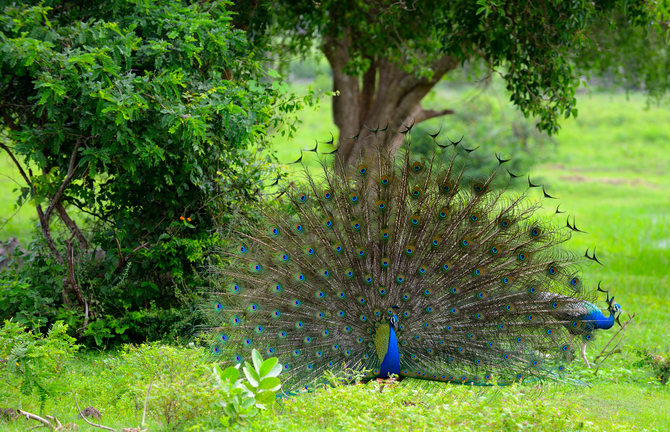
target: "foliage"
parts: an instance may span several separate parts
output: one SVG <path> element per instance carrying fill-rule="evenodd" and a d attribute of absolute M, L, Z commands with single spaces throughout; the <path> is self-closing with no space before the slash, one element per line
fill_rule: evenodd
<path fill-rule="evenodd" d="M 0 334 L 3 350 L 0 355 L 14 361 L 12 344 L 5 350 L 4 342 L 11 339 L 32 338 L 40 344 L 29 349 L 27 357 L 32 359 L 41 358 L 45 367 L 40 372 L 39 384 L 47 390 L 42 390 L 38 387 L 35 395 L 15 388 L 22 377 L 12 375 L 4 369 L 0 370 L 0 392 L 4 402 L 12 407 L 23 406 L 28 412 L 38 403 L 46 413 L 57 413 L 60 420 L 77 420 L 76 415 L 63 415 L 53 409 L 73 407 L 75 394 L 80 404 L 92 405 L 102 410 L 104 414 L 102 424 L 109 424 L 109 419 L 117 415 L 124 427 L 140 423 L 145 398 L 148 391 L 147 417 L 150 428 L 183 429 L 190 427 L 218 428 L 244 422 L 257 415 L 258 410 L 270 409 L 273 405 L 281 383 L 277 377 L 282 370 L 275 357 L 264 361 L 257 352 L 251 352 L 252 363 L 239 364 L 222 371 L 206 351 L 192 344 L 186 347 L 153 343 L 137 345 L 125 345 L 115 353 L 99 354 L 84 351 L 74 358 L 72 341 L 65 333 L 66 325 L 56 324 L 48 338 L 34 337 L 21 326 L 8 322 Z M 17 341 L 16 346 L 23 346 L 22 342 Z M 240 369 L 244 371 L 244 376 L 239 374 Z"/>
<path fill-rule="evenodd" d="M 68 326 L 59 321 L 53 324 L 46 336 L 32 333 L 17 323 L 6 321 L 0 331 L 0 379 L 7 382 L 17 382 L 17 387 L 23 395 L 29 396 L 35 391 L 40 404 L 41 412 L 48 398 L 52 398 L 63 391 L 62 387 L 58 385 L 56 379 L 63 373 L 65 365 L 70 361 L 79 347 L 71 337 L 67 335 Z M 5 385 L 0 391 L 4 399 L 10 396 Z"/>
<path fill-rule="evenodd" d="M 634 352 L 639 357 L 639 361 L 634 365 L 649 368 L 661 384 L 662 385 L 666 385 L 670 379 L 670 357 L 664 353 L 653 353 L 646 349 L 638 349 Z"/>
<path fill-rule="evenodd" d="M 246 361 L 242 370 L 247 379 L 239 378 L 239 368 L 241 364 L 228 367 L 223 371 L 215 364 L 213 374 L 216 389 L 224 394 L 225 398 L 218 402 L 226 414 L 219 419 L 224 426 L 228 426 L 236 422 L 244 422 L 257 414 L 257 409 L 264 410 L 271 406 L 275 399 L 275 394 L 281 387 L 280 379 L 276 377 L 282 372 L 282 367 L 278 362 L 277 358 L 270 358 L 264 361 L 257 350 L 253 348 L 252 353 L 253 365 Z"/>
<path fill-rule="evenodd" d="M 607 19 L 601 19 L 588 29 L 588 36 L 596 49 L 585 49 L 574 59 L 578 69 L 586 72 L 590 82 L 600 87 L 618 87 L 628 90 L 645 91 L 651 97 L 651 101 L 660 101 L 667 95 L 670 88 L 670 53 L 668 49 L 669 35 L 667 14 L 670 14 L 670 8 L 667 4 L 660 3 L 659 11 L 663 11 L 666 15 L 660 15 L 656 20 L 663 32 L 654 31 L 647 26 L 636 26 L 631 24 L 620 10 L 616 12 Z"/>
<path fill-rule="evenodd" d="M 161 415 L 166 425 L 180 424 L 206 414 L 214 414 L 218 421 L 227 426 L 254 416 L 258 409 L 267 409 L 274 401 L 276 392 L 280 387 L 280 382 L 277 377 L 281 371 L 281 365 L 277 365 L 277 358 L 271 358 L 264 361 L 256 350 L 251 351 L 253 364 L 245 363 L 243 369 L 246 379 L 238 377 L 241 364 L 227 368 L 223 372 L 217 364 L 211 365 L 205 351 L 193 345 L 185 349 L 177 347 L 153 343 L 136 346 L 124 346 L 121 357 L 125 364 L 118 369 L 116 373 L 124 373 L 128 379 L 134 378 L 143 384 L 133 387 L 132 391 L 136 398 L 143 396 L 148 382 L 152 383 L 149 402 L 150 410 Z"/>
<path fill-rule="evenodd" d="M 34 1 L 5 4 L 0 12 L 0 89 L 3 94 L 0 128 L 6 133 L 0 147 L 11 156 L 22 175 L 22 186 L 17 192 L 17 205 L 35 204 L 41 227 L 27 267 L 18 272 L 19 282 L 41 281 L 35 287 L 42 298 L 51 299 L 50 310 L 39 317 L 40 322 L 78 310 L 77 328 L 84 328 L 84 310 L 90 305 L 86 341 L 100 345 L 105 338 L 122 341 L 124 332 L 106 324 L 113 317 L 150 308 L 169 309 L 192 301 L 194 290 L 199 284 L 198 268 L 214 245 L 221 241 L 214 228 L 231 213 L 245 210 L 248 203 L 256 198 L 267 175 L 277 176 L 278 168 L 271 157 L 258 157 L 257 149 L 265 148 L 270 128 L 292 134 L 296 123 L 285 123 L 287 116 L 316 101 L 313 92 L 297 99 L 274 70 L 264 71 L 262 64 L 263 45 L 248 43 L 243 32 L 232 28 L 227 3 L 189 4 L 176 0 L 110 0 L 83 5 L 75 1 Z M 2 317 L 24 314 L 40 305 L 14 303 L 15 307 L 4 311 Z M 57 215 L 63 225 L 50 223 L 51 215 Z M 54 239 L 51 230 L 67 231 Z"/>
<path fill-rule="evenodd" d="M 136 346 L 124 345 L 121 357 L 124 362 L 123 366 L 118 369 L 117 373 L 125 374 L 126 379 L 135 379 L 139 385 L 133 385 L 130 390 L 136 398 L 142 400 L 151 382 L 150 397 L 148 407 L 150 411 L 161 416 L 167 426 L 189 421 L 206 412 L 211 404 L 216 401 L 216 394 L 212 392 L 210 386 L 206 385 L 209 374 L 204 358 L 202 350 L 194 347 L 186 349 L 153 343 Z"/>
<path fill-rule="evenodd" d="M 641 66 L 622 68 L 621 73 L 637 82 L 643 81 L 659 95 L 667 91 L 667 44 L 663 44 L 668 12 L 667 2 L 623 1 L 533 1 L 465 0 L 447 3 L 437 0 L 418 3 L 389 1 L 329 0 L 318 2 L 304 0 L 278 2 L 274 31 L 284 40 L 282 52 L 308 54 L 314 46 L 322 46 L 326 55 L 332 58 L 334 47 L 323 42 L 334 40 L 349 53 L 344 73 L 360 77 L 367 71 L 386 62 L 394 63 L 403 71 L 426 80 L 422 85 L 430 85 L 439 58 L 445 54 L 453 57 L 458 64 L 483 59 L 489 73 L 498 73 L 506 80 L 511 100 L 524 114 L 539 117 L 538 129 L 553 133 L 558 130 L 560 117 L 577 116 L 575 92 L 585 69 L 601 72 L 618 67 L 623 61 L 632 66 L 637 60 Z M 636 40 L 620 51 L 618 40 L 630 37 Z M 603 51 L 598 42 L 611 39 Z M 646 43 L 651 33 L 658 43 Z M 585 53 L 592 61 L 577 61 Z M 398 79 L 392 85 L 403 87 L 403 82 Z M 358 80 L 353 84 L 358 91 Z"/>

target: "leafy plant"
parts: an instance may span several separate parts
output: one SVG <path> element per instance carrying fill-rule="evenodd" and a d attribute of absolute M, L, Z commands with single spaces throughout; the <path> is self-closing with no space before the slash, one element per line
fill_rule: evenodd
<path fill-rule="evenodd" d="M 636 349 L 635 352 L 640 359 L 633 366 L 645 367 L 651 370 L 656 379 L 663 385 L 666 385 L 670 380 L 670 355 L 663 353 L 654 353 L 647 349 Z"/>
<path fill-rule="evenodd" d="M 276 358 L 270 358 L 264 361 L 257 350 L 252 349 L 252 364 L 246 361 L 242 368 L 246 379 L 240 378 L 239 369 L 241 364 L 229 367 L 222 371 L 217 364 L 213 369 L 213 375 L 215 386 L 225 397 L 218 402 L 223 409 L 225 415 L 220 418 L 221 423 L 227 426 L 237 422 L 242 423 L 256 415 L 258 409 L 266 409 L 275 401 L 275 393 L 282 387 L 278 376 L 283 369 Z"/>
<path fill-rule="evenodd" d="M 7 374 L 4 378 L 17 380 L 20 391 L 23 395 L 31 395 L 34 391 L 37 395 L 40 402 L 40 412 L 44 407 L 47 399 L 55 396 L 63 391 L 62 385 L 56 379 L 63 373 L 65 364 L 73 357 L 79 346 L 75 344 L 75 339 L 67 335 L 68 326 L 60 321 L 55 322 L 46 336 L 35 334 L 19 324 L 6 320 L 0 331 L 0 377 Z"/>
<path fill-rule="evenodd" d="M 265 68 L 263 42 L 250 43 L 243 32 L 234 28 L 228 2 L 200 3 L 175 0 L 111 0 L 82 4 L 77 1 L 31 0 L 4 4 L 0 10 L 0 88 L 4 96 L 0 106 L 1 151 L 7 154 L 21 177 L 15 193 L 17 205 L 34 202 L 40 227 L 25 267 L 17 272 L 17 278 L 37 293 L 0 309 L 2 319 L 21 314 L 21 319 L 42 326 L 75 309 L 80 315 L 73 327 L 82 330 L 76 335 L 91 344 L 145 340 L 144 334 L 119 331 L 110 318 L 153 307 L 169 310 L 190 303 L 202 282 L 197 268 L 221 240 L 215 230 L 222 215 L 245 211 L 263 187 L 263 179 L 277 176 L 280 168 L 272 156 L 260 157 L 258 152 L 267 148 L 271 131 L 294 132 L 296 119 L 288 119 L 303 107 L 317 102 L 313 92 L 298 99 L 274 70 Z M 165 337 L 165 333 L 148 335 L 151 340 Z M 191 330 L 197 323 L 198 315 L 191 315 Z M 51 301 L 42 311 L 43 297 Z"/>

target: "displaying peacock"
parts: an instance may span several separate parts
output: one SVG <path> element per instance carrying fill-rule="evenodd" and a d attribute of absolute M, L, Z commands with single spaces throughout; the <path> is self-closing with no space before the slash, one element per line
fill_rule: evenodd
<path fill-rule="evenodd" d="M 578 271 L 583 258 L 559 247 L 578 229 L 573 225 L 558 227 L 539 211 L 541 200 L 532 201 L 526 193 L 514 193 L 507 188 L 517 176 L 499 167 L 508 161 L 498 158 L 499 164 L 486 178 L 467 178 L 467 155 L 458 157 L 457 144 L 436 146 L 431 157 L 414 157 L 409 140 L 395 157 L 383 151 L 368 152 L 365 160 L 354 166 L 344 164 L 333 151 L 332 161 L 324 161 L 323 175 L 305 172 L 303 184 L 294 182 L 282 188 L 278 197 L 258 205 L 263 223 L 240 223 L 234 231 L 240 242 L 235 250 L 222 253 L 231 264 L 217 267 L 226 284 L 211 292 L 212 300 L 207 306 L 216 340 L 211 351 L 223 361 L 240 362 L 254 348 L 281 361 L 286 390 L 317 385 L 325 371 L 355 370 L 366 379 L 391 375 L 461 383 L 507 382 L 535 377 L 562 378 L 576 336 L 588 343 L 595 328 L 607 328 L 590 308 L 596 293 L 585 288 Z M 542 187 L 528 180 L 529 188 Z M 442 152 L 454 152 L 446 159 Z M 610 304 L 612 314 L 619 310 Z M 543 197 L 550 198 L 542 186 Z"/>

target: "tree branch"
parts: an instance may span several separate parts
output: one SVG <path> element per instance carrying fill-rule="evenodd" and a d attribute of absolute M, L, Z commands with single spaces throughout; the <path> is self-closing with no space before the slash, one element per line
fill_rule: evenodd
<path fill-rule="evenodd" d="M 44 213 L 40 204 L 36 204 L 36 208 L 40 222 L 41 230 L 42 234 L 53 257 L 59 264 L 63 265 L 64 261 L 60 255 L 53 239 L 50 232 L 49 220 L 46 218 Z"/>
<path fill-rule="evenodd" d="M 20 130 L 20 128 L 16 125 L 11 117 L 6 111 L 4 107 L 4 105 L 0 105 L 0 114 L 3 118 L 6 124 L 9 128 L 10 130 L 15 131 L 15 132 Z"/>
<path fill-rule="evenodd" d="M 154 378 L 154 376 L 152 376 L 151 382 L 150 382 L 145 399 L 144 408 L 143 410 L 142 421 L 141 425 L 143 426 L 145 425 L 146 411 L 148 403 L 150 393 Z"/>
<path fill-rule="evenodd" d="M 74 175 L 76 158 L 80 144 L 81 146 L 82 136 L 78 137 L 73 151 L 70 160 L 67 175 L 52 199 L 50 204 L 45 213 L 48 220 L 54 208 L 60 201 L 60 199 L 66 187 L 68 186 Z"/>
<path fill-rule="evenodd" d="M 54 206 L 58 213 L 61 219 L 67 227 L 77 239 L 81 248 L 86 251 L 89 247 L 89 246 L 85 237 L 77 225 L 76 222 L 71 219 L 68 214 L 62 203 L 58 202 Z"/>
<path fill-rule="evenodd" d="M 56 428 L 49 421 L 39 416 L 25 411 L 20 409 L 17 409 L 17 411 L 21 416 L 25 416 L 27 420 L 28 419 L 32 419 L 38 421 L 42 423 L 51 430 L 53 430 Z"/>
<path fill-rule="evenodd" d="M 123 258 L 124 263 L 125 262 L 135 253 L 141 249 L 146 248 L 150 243 L 148 242 L 146 242 L 135 248 Z"/>
<path fill-rule="evenodd" d="M 413 119 L 415 124 L 437 117 L 447 115 L 451 115 L 455 113 L 455 111 L 451 109 L 445 109 L 437 111 L 433 110 L 426 110 L 421 108 L 420 103 L 412 114 Z"/>
<path fill-rule="evenodd" d="M 67 269 L 68 271 L 67 276 L 71 287 L 75 295 L 80 306 L 86 307 L 86 303 L 84 299 L 81 291 L 76 281 L 74 270 L 74 253 L 73 248 L 71 243 L 71 239 L 65 240 L 67 262 Z"/>
<path fill-rule="evenodd" d="M 12 152 L 9 147 L 2 143 L 0 143 L 0 148 L 4 149 L 8 154 L 24 179 L 29 187 L 32 185 L 32 184 L 29 178 Z"/>

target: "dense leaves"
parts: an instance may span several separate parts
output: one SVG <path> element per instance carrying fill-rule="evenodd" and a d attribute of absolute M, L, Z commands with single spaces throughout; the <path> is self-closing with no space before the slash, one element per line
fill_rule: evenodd
<path fill-rule="evenodd" d="M 319 46 L 329 60 L 334 76 L 334 89 L 341 91 L 341 98 L 334 100 L 335 123 L 346 138 L 362 131 L 358 145 L 345 142 L 343 151 L 348 155 L 352 146 L 359 148 L 368 128 L 384 127 L 387 122 L 399 130 L 401 121 L 418 123 L 429 118 L 453 113 L 453 110 L 421 110 L 420 102 L 441 77 L 462 65 L 479 62 L 483 74 L 499 74 L 506 80 L 511 100 L 525 115 L 539 118 L 538 128 L 551 134 L 558 131 L 561 117 L 577 116 L 575 92 L 585 72 L 622 75 L 621 81 L 647 87 L 656 98 L 668 91 L 667 31 L 668 2 L 560 0 L 462 0 L 447 2 L 436 0 L 413 1 L 301 0 L 279 2 L 275 31 L 283 38 L 284 52 L 308 55 L 315 45 Z M 400 142 L 387 131 L 387 140 L 393 149 L 399 147 Z M 455 110 L 467 108 L 449 106 Z"/>
<path fill-rule="evenodd" d="M 93 320 L 154 305 L 160 308 L 169 308 L 189 297 L 198 283 L 195 272 L 217 240 L 215 219 L 225 220 L 231 212 L 244 210 L 245 203 L 254 200 L 268 174 L 274 179 L 276 168 L 271 159 L 259 157 L 255 149 L 265 147 L 268 129 L 282 127 L 284 116 L 313 101 L 311 94 L 301 100 L 294 97 L 275 71 L 262 69 L 262 46 L 249 44 L 243 31 L 234 29 L 225 3 L 190 4 L 174 0 L 109 0 L 89 5 L 78 2 L 21 2 L 6 6 L 0 15 L 0 125 L 3 135 L 0 148 L 9 153 L 21 169 L 23 184 L 17 203 L 36 205 L 44 245 L 36 254 L 48 252 L 53 284 L 62 286 L 65 306 L 71 302 L 82 311 L 90 306 Z M 52 237 L 52 214 L 57 215 L 68 231 L 61 239 Z"/>

